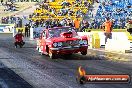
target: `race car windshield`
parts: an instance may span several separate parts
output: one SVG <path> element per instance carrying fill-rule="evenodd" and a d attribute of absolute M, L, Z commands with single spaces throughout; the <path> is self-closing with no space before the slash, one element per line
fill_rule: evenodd
<path fill-rule="evenodd" d="M 72 32 L 73 33 L 73 37 L 75 37 L 77 34 L 73 28 L 63 28 L 59 29 L 55 29 L 49 30 L 49 38 L 58 37 L 60 37 L 60 34 L 63 32 Z"/>

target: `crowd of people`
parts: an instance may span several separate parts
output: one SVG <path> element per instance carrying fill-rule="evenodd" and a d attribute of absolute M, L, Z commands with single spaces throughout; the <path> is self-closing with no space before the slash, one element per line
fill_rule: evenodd
<path fill-rule="evenodd" d="M 113 22 L 114 25 L 113 26 L 114 28 L 121 29 L 125 28 L 125 25 L 128 20 L 131 19 L 132 15 L 132 11 L 131 8 L 132 2 L 129 0 L 98 0 L 99 4 L 100 3 L 97 13 L 95 17 L 95 21 L 97 22 L 94 22 L 96 26 L 95 28 L 97 27 L 98 29 L 97 25 L 103 24 L 102 23 L 102 21 L 104 21 L 106 17 L 110 17 L 110 18 Z"/>
<path fill-rule="evenodd" d="M 52 18 L 54 19 L 46 19 L 42 18 L 38 20 L 38 19 L 35 20 L 31 19 L 36 17 L 43 16 L 48 16 L 52 14 L 44 12 L 43 11 L 39 13 L 34 13 L 29 15 L 29 19 L 27 18 L 22 17 L 24 18 L 22 18 L 13 16 L 7 17 L 2 17 L 1 21 L 3 22 L 1 23 L 10 24 L 15 23 L 16 25 L 16 27 L 21 27 L 27 24 L 34 28 L 40 27 L 44 27 L 49 28 L 57 26 L 69 26 L 74 27 L 78 30 L 76 31 L 86 31 L 83 29 L 98 29 L 102 28 L 102 24 L 106 21 L 104 20 L 106 19 L 98 18 L 91 21 L 83 19 L 79 19 L 82 18 L 80 14 L 78 14 L 80 10 L 81 13 L 81 9 L 77 10 L 75 16 L 75 18 L 73 19 L 69 16 L 72 16 L 72 14 L 64 10 L 61 9 L 64 9 L 65 9 L 69 7 L 77 7 L 83 3 L 83 5 L 85 5 L 89 7 L 89 3 L 88 0 L 84 0 L 84 4 L 83 2 L 80 2 L 80 0 L 76 0 L 76 2 L 74 3 L 69 3 L 69 2 L 65 0 L 62 2 L 61 3 L 62 8 L 61 7 L 58 11 L 60 12 L 56 12 L 56 9 L 55 8 L 51 8 L 50 5 L 51 4 L 48 4 L 47 0 L 45 0 L 41 3 L 40 3 L 38 8 L 36 8 L 36 10 L 43 9 L 47 10 L 49 12 L 53 13 L 55 15 L 60 16 L 64 16 L 64 18 L 63 19 L 55 18 L 57 19 Z M 125 28 L 126 20 L 127 19 L 121 18 L 123 19 L 119 19 L 118 21 L 114 19 L 111 19 L 113 25 L 113 28 L 117 28 L 121 29 Z M 110 3 L 112 2 L 107 2 L 109 3 L 105 3 L 103 4 L 102 2 L 102 5 L 112 4 Z M 106 13 L 101 13 L 105 15 L 108 14 Z M 65 17 L 65 15 L 68 15 L 68 17 Z M 108 18 L 109 16 L 111 18 L 111 16 L 107 15 Z M 95 1 L 99 3 L 99 1 Z M 99 8 L 103 8 L 101 7 L 99 6 Z M 70 10 L 73 8 L 69 8 Z M 70 11 L 74 13 L 76 12 Z M 110 12 L 109 14 L 111 14 Z M 103 16 L 105 17 L 106 17 L 106 16 Z"/>
<path fill-rule="evenodd" d="M 85 14 L 80 8 L 83 7 L 84 10 L 88 8 L 90 6 L 90 2 L 88 0 L 84 0 L 84 2 L 83 2 L 80 0 L 75 0 L 75 2 L 70 2 L 66 0 L 62 1 L 63 2 L 58 2 L 60 5 L 59 9 L 57 8 L 53 8 L 56 6 L 58 6 L 58 4 L 53 7 L 51 4 L 49 4 L 49 1 L 45 0 L 43 2 L 39 4 L 40 5 L 36 8 L 36 12 L 33 12 L 35 13 L 29 15 L 29 22 L 28 24 L 34 28 L 39 27 L 39 26 L 49 28 L 49 27 L 62 26 L 69 26 L 74 27 L 78 30 L 76 31 L 81 31 L 85 29 L 83 28 L 88 28 L 89 26 L 89 25 L 88 21 L 85 21 L 82 19 Z M 58 17 L 58 16 L 62 16 L 65 17 L 61 19 L 56 17 Z M 46 19 L 42 17 L 45 16 L 50 19 Z M 77 9 L 75 11 L 75 8 L 79 8 Z M 54 2 L 53 0 L 50 2 Z M 70 17 L 73 16 L 74 18 Z M 67 16 L 69 17 L 66 17 Z M 40 19 L 37 19 L 38 18 Z"/>
<path fill-rule="evenodd" d="M 2 17 L 1 19 L 1 23 L 4 24 L 16 24 L 16 27 L 22 27 L 23 25 L 23 20 L 24 18 L 17 17 L 13 16 L 8 16 L 6 17 Z"/>
<path fill-rule="evenodd" d="M 4 11 L 16 11 L 17 9 L 16 10 L 16 5 L 14 4 L 14 0 L 8 0 L 10 1 L 6 0 L 8 1 L 1 0 L 1 5 L 5 7 Z"/>
<path fill-rule="evenodd" d="M 30 22 L 28 24 L 34 28 L 40 27 L 53 28 L 51 27 L 62 26 L 68 26 L 75 27 L 77 31 L 84 31 L 85 28 L 89 28 L 89 24 L 88 21 L 82 20 L 81 20 L 77 17 L 73 20 L 70 18 L 63 18 L 62 20 L 56 19 L 49 19 L 45 20 L 43 19 L 39 21 L 39 20 L 34 21 L 36 22 L 32 21 L 28 21 Z"/>
<path fill-rule="evenodd" d="M 44 13 L 44 11 L 42 11 L 39 13 L 35 13 L 33 14 L 34 18 L 36 16 L 52 16 L 50 15 L 59 16 L 67 16 L 65 15 L 72 16 L 76 16 L 74 15 L 79 16 L 83 17 L 81 16 L 85 14 L 81 9 L 79 9 L 76 11 L 73 9 L 76 7 L 81 7 L 83 5 L 83 8 L 84 6 L 86 10 L 90 5 L 90 3 L 86 0 L 84 1 L 86 2 L 82 3 L 80 0 L 76 0 L 76 2 L 73 2 L 71 3 L 65 0 L 61 2 L 57 2 L 59 3 L 58 7 L 60 4 L 60 7 L 56 9 L 55 7 L 58 5 L 51 6 L 53 5 L 48 4 L 48 1 L 47 0 L 43 1 L 40 5 L 39 3 L 39 7 L 35 9 L 38 10 L 47 10 L 48 13 Z"/>

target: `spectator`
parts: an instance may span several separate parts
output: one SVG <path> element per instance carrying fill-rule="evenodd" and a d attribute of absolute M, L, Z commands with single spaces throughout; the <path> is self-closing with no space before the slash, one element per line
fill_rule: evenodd
<path fill-rule="evenodd" d="M 112 30 L 112 23 L 109 18 L 110 17 L 107 17 L 105 22 L 103 24 L 104 29 L 105 33 L 104 31 L 105 37 L 105 45 L 106 43 L 108 38 L 111 39 L 112 39 L 112 32 L 111 34 Z"/>
<path fill-rule="evenodd" d="M 19 27 L 22 27 L 22 20 L 23 19 L 19 18 Z"/>
<path fill-rule="evenodd" d="M 74 12 L 71 10 L 68 11 L 68 16 L 73 16 Z"/>
<path fill-rule="evenodd" d="M 39 25 L 39 20 L 36 20 L 35 25 L 35 27 L 38 27 Z"/>
<path fill-rule="evenodd" d="M 19 27 L 19 17 L 17 17 L 16 22 L 17 27 Z"/>
<path fill-rule="evenodd" d="M 79 31 L 80 25 L 80 21 L 76 16 L 76 19 L 74 21 L 74 26 L 76 31 Z"/>
<path fill-rule="evenodd" d="M 3 5 L 3 0 L 1 0 L 1 4 Z"/>
<path fill-rule="evenodd" d="M 60 23 L 62 26 L 66 26 L 67 22 L 66 23 L 66 18 L 65 18 L 61 20 Z"/>
<path fill-rule="evenodd" d="M 88 29 L 89 25 L 88 21 L 84 21 L 83 24 L 82 29 L 81 27 L 80 32 L 85 32 L 85 29 Z"/>
<path fill-rule="evenodd" d="M 60 9 L 61 15 L 62 16 L 66 15 L 68 13 L 68 9 L 63 7 L 64 8 Z"/>
<path fill-rule="evenodd" d="M 128 22 L 126 24 L 127 31 L 132 35 L 132 20 L 128 20 Z"/>
<path fill-rule="evenodd" d="M 76 0 L 76 3 L 79 3 L 80 1 L 81 0 Z"/>
<path fill-rule="evenodd" d="M 119 19 L 117 24 L 119 29 L 121 29 L 122 24 L 120 20 Z"/>
<path fill-rule="evenodd" d="M 68 1 L 64 0 L 61 5 L 64 7 L 67 5 L 67 2 Z"/>
<path fill-rule="evenodd" d="M 31 25 L 27 24 L 25 26 L 25 37 L 29 37 L 30 35 L 30 26 Z"/>
<path fill-rule="evenodd" d="M 73 24 L 70 18 L 68 18 L 67 21 L 67 26 L 73 27 Z"/>

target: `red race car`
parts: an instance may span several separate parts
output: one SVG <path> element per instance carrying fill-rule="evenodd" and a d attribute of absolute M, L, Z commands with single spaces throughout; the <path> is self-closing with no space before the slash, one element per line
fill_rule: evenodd
<path fill-rule="evenodd" d="M 44 29 L 43 32 L 42 32 L 40 37 L 37 41 L 37 49 L 41 54 L 45 54 L 50 56 L 51 59 L 56 59 L 58 55 L 73 55 L 71 54 L 75 53 L 81 52 L 82 55 L 86 55 L 87 53 L 88 45 L 88 41 L 86 36 L 81 36 L 83 37 L 78 36 L 78 35 L 74 29 L 73 27 L 56 27 L 52 28 Z"/>

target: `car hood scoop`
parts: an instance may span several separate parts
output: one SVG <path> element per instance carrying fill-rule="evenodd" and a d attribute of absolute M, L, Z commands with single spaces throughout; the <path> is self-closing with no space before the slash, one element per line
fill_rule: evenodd
<path fill-rule="evenodd" d="M 72 38 L 73 37 L 73 33 L 71 32 L 64 32 L 60 34 L 61 37 L 66 38 Z"/>

